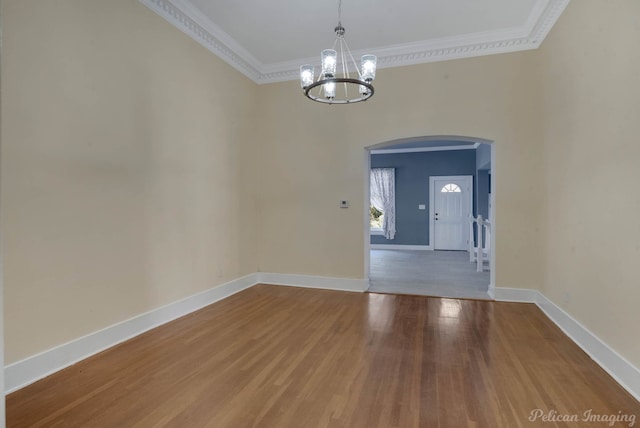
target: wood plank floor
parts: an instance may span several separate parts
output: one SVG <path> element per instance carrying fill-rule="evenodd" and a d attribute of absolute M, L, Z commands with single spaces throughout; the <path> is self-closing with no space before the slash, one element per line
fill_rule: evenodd
<path fill-rule="evenodd" d="M 590 409 L 593 415 L 631 415 L 640 420 L 640 405 L 552 324 L 533 304 L 503 303 L 407 296 L 349 293 L 264 285 L 259 285 L 96 355 L 6 397 L 8 427 L 450 427 L 532 427 L 609 426 L 609 422 L 577 423 L 528 421 L 532 410 L 582 417 Z"/>

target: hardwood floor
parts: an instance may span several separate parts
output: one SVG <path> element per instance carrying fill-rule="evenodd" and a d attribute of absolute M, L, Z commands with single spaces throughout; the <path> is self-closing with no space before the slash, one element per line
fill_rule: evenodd
<path fill-rule="evenodd" d="M 609 422 L 583 423 L 529 421 L 531 412 L 538 408 L 545 414 L 576 415 L 580 418 L 591 408 L 592 415 L 640 417 L 640 405 L 552 324 L 535 305 L 342 292 L 259 285 L 101 353 L 12 394 L 7 397 L 7 427 L 450 427 L 610 426 Z"/>

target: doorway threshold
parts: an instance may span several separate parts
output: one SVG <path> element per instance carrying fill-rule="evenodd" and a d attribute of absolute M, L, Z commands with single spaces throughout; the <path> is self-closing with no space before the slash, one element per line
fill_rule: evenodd
<path fill-rule="evenodd" d="M 371 281 L 370 286 L 367 291 L 371 293 L 396 294 L 417 295 L 462 299 L 487 300 L 493 300 L 487 291 L 470 289 L 468 287 L 460 286 L 442 285 L 444 286 L 418 284 L 414 283 L 410 283 L 379 281 Z"/>

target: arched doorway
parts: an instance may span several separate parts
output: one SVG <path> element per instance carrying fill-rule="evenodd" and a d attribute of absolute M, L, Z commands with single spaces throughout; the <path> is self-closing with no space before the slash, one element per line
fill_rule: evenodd
<path fill-rule="evenodd" d="M 366 147 L 365 202 L 365 227 L 364 234 L 365 256 L 365 277 L 369 279 L 369 291 L 405 294 L 420 294 L 444 297 L 492 299 L 495 278 L 495 142 L 481 138 L 437 135 L 393 140 Z M 372 180 L 372 172 L 379 175 L 393 176 L 395 211 L 391 213 L 395 218 L 395 232 L 382 228 L 385 214 L 379 194 L 388 194 L 389 184 L 380 178 Z M 479 214 L 483 221 L 489 220 L 482 228 L 485 232 L 485 265 L 479 272 L 477 263 L 470 262 L 470 254 L 477 254 L 477 222 Z M 473 237 L 469 231 L 470 222 L 474 230 Z M 468 245 L 470 236 L 473 240 L 473 246 Z M 465 203 L 471 206 L 463 210 Z"/>

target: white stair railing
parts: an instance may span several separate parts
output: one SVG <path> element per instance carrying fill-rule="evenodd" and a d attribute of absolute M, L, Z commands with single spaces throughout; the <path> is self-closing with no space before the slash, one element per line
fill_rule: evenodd
<path fill-rule="evenodd" d="M 480 214 L 477 218 L 470 215 L 469 218 L 469 237 L 468 242 L 470 262 L 476 262 L 478 272 L 482 272 L 485 267 L 485 260 L 489 263 L 491 254 L 490 244 L 491 242 L 491 222 L 488 220 L 484 220 Z M 474 228 L 474 224 L 477 226 Z"/>

